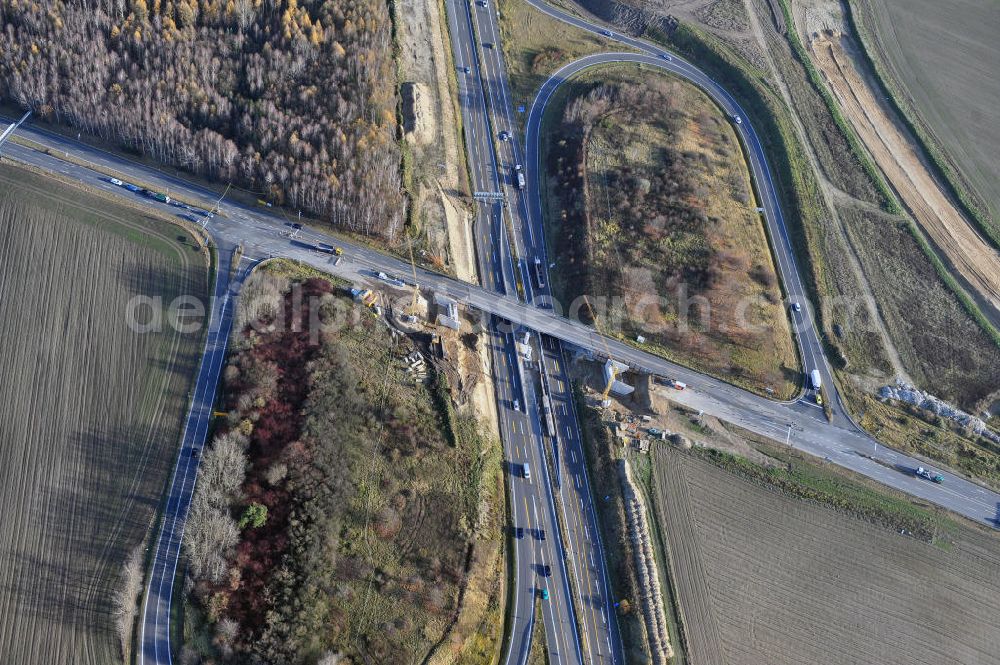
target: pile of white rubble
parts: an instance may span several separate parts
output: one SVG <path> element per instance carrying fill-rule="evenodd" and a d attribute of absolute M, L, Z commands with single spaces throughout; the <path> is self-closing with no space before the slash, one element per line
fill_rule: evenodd
<path fill-rule="evenodd" d="M 987 427 L 984 421 L 978 418 L 952 406 L 938 398 L 901 381 L 897 381 L 896 386 L 884 386 L 879 391 L 879 398 L 884 399 L 890 399 L 913 405 L 919 408 L 955 422 L 974 433 L 996 443 L 1000 444 L 1000 435 Z"/>

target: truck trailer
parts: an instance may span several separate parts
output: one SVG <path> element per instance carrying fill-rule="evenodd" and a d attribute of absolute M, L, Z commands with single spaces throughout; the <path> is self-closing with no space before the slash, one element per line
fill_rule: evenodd
<path fill-rule="evenodd" d="M 517 184 L 518 189 L 524 190 L 526 186 L 526 182 L 522 167 L 520 164 L 515 166 L 515 176 Z"/>
<path fill-rule="evenodd" d="M 813 369 L 810 374 L 810 380 L 811 388 L 816 391 L 820 390 L 822 383 L 821 375 L 818 369 Z"/>

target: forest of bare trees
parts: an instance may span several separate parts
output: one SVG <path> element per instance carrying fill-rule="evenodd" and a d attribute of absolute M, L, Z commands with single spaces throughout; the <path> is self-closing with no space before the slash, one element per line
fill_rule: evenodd
<path fill-rule="evenodd" d="M 274 202 L 313 213 L 337 226 L 366 235 L 394 238 L 405 218 L 395 112 L 396 98 L 390 19 L 385 0 L 43 0 L 20 2 L 4 0 L 0 5 L 0 96 L 52 121 L 67 124 L 135 152 L 218 181 L 234 183 Z"/>

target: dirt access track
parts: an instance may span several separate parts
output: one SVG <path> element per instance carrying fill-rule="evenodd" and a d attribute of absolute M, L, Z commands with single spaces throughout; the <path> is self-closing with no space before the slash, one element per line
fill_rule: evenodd
<path fill-rule="evenodd" d="M 985 313 L 995 323 L 1000 320 L 1000 255 L 958 210 L 932 174 L 916 149 L 914 140 L 893 118 L 857 67 L 855 46 L 848 37 L 836 31 L 827 31 L 810 39 L 809 45 L 815 63 L 826 79 L 837 101 L 880 168 L 905 205 L 953 269 L 969 284 L 980 303 L 989 306 Z"/>

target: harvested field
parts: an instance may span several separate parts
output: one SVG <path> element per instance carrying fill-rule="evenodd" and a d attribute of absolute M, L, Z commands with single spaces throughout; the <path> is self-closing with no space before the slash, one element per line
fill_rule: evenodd
<path fill-rule="evenodd" d="M 877 99 L 873 88 L 859 71 L 853 44 L 848 37 L 834 32 L 811 40 L 810 47 L 814 61 L 822 72 L 839 104 L 877 163 L 904 203 L 947 261 L 968 283 L 988 308 L 987 315 L 995 321 L 1000 321 L 1000 254 L 956 208 L 915 147 L 915 140 L 891 115 L 885 104 Z"/>
<path fill-rule="evenodd" d="M 691 661 L 705 665 L 755 663 L 774 665 L 864 663 L 920 665 L 944 662 L 981 665 L 1000 662 L 1000 580 L 997 576 L 1000 552 L 995 535 L 960 526 L 947 549 L 932 545 L 749 482 L 691 454 L 663 447 L 653 453 L 658 517 L 679 594 Z"/>
<path fill-rule="evenodd" d="M 201 350 L 202 334 L 181 335 L 166 325 L 164 332 L 135 333 L 126 325 L 126 303 L 135 295 L 162 297 L 165 305 L 178 295 L 205 296 L 207 264 L 204 254 L 176 227 L 26 171 L 0 165 L 0 369 L 0 506 L 0 662 L 24 665 L 102 665 L 122 662 L 120 639 L 116 631 L 113 600 L 127 555 L 147 536 L 173 463 L 189 390 Z"/>
<path fill-rule="evenodd" d="M 995 3 L 970 0 L 850 0 L 851 9 L 868 34 L 862 35 L 867 50 L 891 80 L 887 81 L 900 104 L 925 135 L 940 146 L 943 159 L 974 190 L 976 202 L 984 208 L 991 220 L 994 237 L 1000 237 L 1000 164 L 996 157 L 1000 152 L 1000 123 L 996 122 L 996 110 L 1000 102 L 1000 80 L 995 73 L 1000 58 L 1000 18 Z"/>

